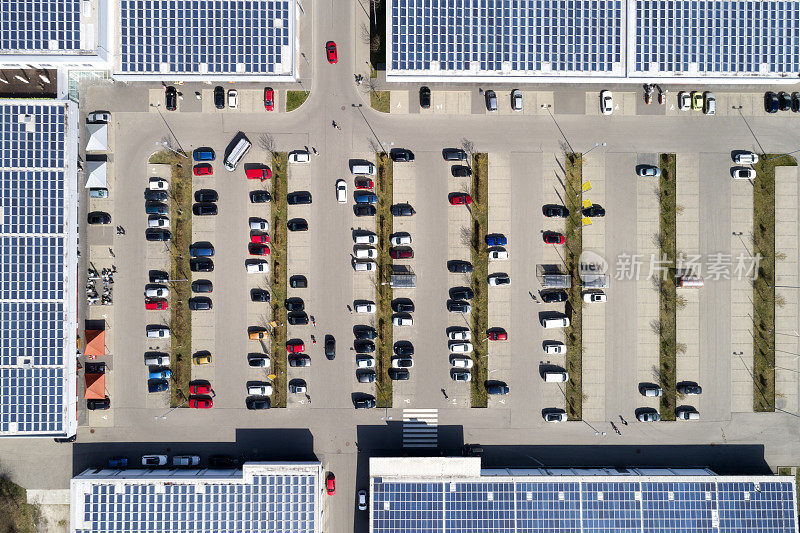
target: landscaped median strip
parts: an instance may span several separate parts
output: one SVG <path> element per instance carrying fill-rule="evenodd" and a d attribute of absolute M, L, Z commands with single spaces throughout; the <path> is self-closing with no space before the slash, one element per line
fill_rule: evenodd
<path fill-rule="evenodd" d="M 676 309 L 677 304 L 676 281 L 676 265 L 677 261 L 676 242 L 676 218 L 677 214 L 676 195 L 676 154 L 661 154 L 660 159 L 661 176 L 659 180 L 660 234 L 659 239 L 661 258 L 668 265 L 666 273 L 659 277 L 659 371 L 660 385 L 663 391 L 660 403 L 660 420 L 670 421 L 675 420 L 676 396 L 677 332 Z"/>
<path fill-rule="evenodd" d="M 170 330 L 172 385 L 170 389 L 170 406 L 175 407 L 182 405 L 189 397 L 189 384 L 191 380 L 191 312 L 188 308 L 188 301 L 190 297 L 191 278 L 189 250 L 192 236 L 192 193 L 191 160 L 170 151 L 162 151 L 153 155 L 149 160 L 149 164 L 167 164 L 171 165 L 170 204 L 169 214 L 171 225 L 171 239 L 169 243 L 170 259 L 170 280 L 189 280 L 173 282 L 170 288 Z"/>
<path fill-rule="evenodd" d="M 472 324 L 473 364 L 471 386 L 471 407 L 485 408 L 489 404 L 485 384 L 487 379 L 488 353 L 486 338 L 488 326 L 488 253 L 486 239 L 488 224 L 488 153 L 478 153 L 473 155 L 472 191 L 471 189 L 472 202 L 470 206 L 472 217 L 471 256 L 473 267 L 471 282 L 473 293 L 471 318 Z"/>
<path fill-rule="evenodd" d="M 779 157 L 773 154 L 763 154 L 754 166 L 756 173 L 753 194 L 753 219 L 754 255 L 761 258 L 758 264 L 758 275 L 753 284 L 753 384 L 754 388 L 753 409 L 757 412 L 771 412 L 775 410 L 775 242 L 775 166 L 797 166 L 797 161 L 790 156 Z"/>
<path fill-rule="evenodd" d="M 286 366 L 287 362 L 286 345 L 287 311 L 284 304 L 287 294 L 287 191 L 288 187 L 287 176 L 287 154 L 283 152 L 275 152 L 272 158 L 272 181 L 271 260 L 272 292 L 271 297 L 272 319 L 278 326 L 272 330 L 272 366 L 271 373 L 275 375 L 271 400 L 271 407 L 286 407 Z"/>
<path fill-rule="evenodd" d="M 566 356 L 566 367 L 569 377 L 566 386 L 566 409 L 569 420 L 582 420 L 582 403 L 583 399 L 582 382 L 582 302 L 580 268 L 580 258 L 582 251 L 582 213 L 581 209 L 582 185 L 582 155 L 574 153 L 566 154 L 566 206 L 570 213 L 566 221 L 565 236 L 565 258 L 567 273 L 570 277 L 571 285 L 567 290 L 568 300 L 565 306 L 565 312 L 571 323 L 565 332 Z"/>
<path fill-rule="evenodd" d="M 393 165 L 391 159 L 384 153 L 377 154 L 378 168 L 376 191 L 378 199 L 376 216 L 378 240 L 378 267 L 376 280 L 377 304 L 376 324 L 378 335 L 376 366 L 376 397 L 377 407 L 392 407 L 392 382 L 389 377 L 388 370 L 391 366 L 393 336 L 392 313 L 391 305 L 392 297 L 392 290 L 390 285 L 392 270 L 392 260 L 389 254 L 390 244 L 390 236 L 392 232 L 393 222 L 391 211 L 391 206 L 393 202 Z"/>

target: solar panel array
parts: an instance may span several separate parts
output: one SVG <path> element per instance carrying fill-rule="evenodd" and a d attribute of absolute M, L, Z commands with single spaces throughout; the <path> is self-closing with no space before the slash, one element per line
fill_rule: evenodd
<path fill-rule="evenodd" d="M 759 74 L 762 64 L 766 64 L 769 74 L 800 73 L 800 1 L 761 2 L 746 0 L 636 0 L 635 71 L 648 72 L 652 63 L 660 73 L 691 72 L 690 65 L 696 65 L 697 73 L 710 74 Z"/>
<path fill-rule="evenodd" d="M 0 313 L 3 326 L 0 335 L 0 433 L 62 433 L 63 427 L 65 364 L 65 245 L 67 229 L 65 222 L 66 171 L 65 142 L 66 113 L 64 105 L 26 104 L 7 104 L 0 106 L 0 206 L 3 210 L 0 225 Z"/>
<path fill-rule="evenodd" d="M 148 479 L 138 483 L 132 479 L 93 484 L 90 491 L 83 494 L 83 501 L 72 503 L 79 506 L 78 516 L 82 516 L 84 528 L 76 527 L 75 533 L 108 533 L 138 531 L 155 533 L 164 532 L 256 532 L 315 533 L 316 475 L 256 475 L 251 483 L 223 483 L 212 480 L 205 484 L 184 483 L 179 479 L 171 479 L 158 490 Z"/>
<path fill-rule="evenodd" d="M 793 484 L 787 481 L 720 481 L 710 475 L 707 481 L 697 477 L 683 480 L 664 478 L 597 480 L 583 478 L 572 480 L 560 476 L 550 481 L 493 481 L 413 482 L 373 479 L 372 519 L 373 533 L 508 533 L 608 533 L 627 532 L 650 533 L 740 533 L 744 531 L 764 533 L 796 533 L 795 494 Z"/>
<path fill-rule="evenodd" d="M 294 46 L 292 28 L 293 0 L 126 0 L 120 0 L 120 67 L 122 73 L 160 73 L 162 63 L 167 64 L 171 73 L 184 74 L 202 74 L 201 64 L 206 64 L 208 74 L 281 74 L 279 67 L 284 59 L 281 47 Z M 237 64 L 243 65 L 243 71 L 237 71 Z"/>
<path fill-rule="evenodd" d="M 11 52 L 50 51 L 50 41 L 57 42 L 57 50 L 80 50 L 80 0 L 1 0 L 0 5 L 0 50 L 6 53 Z"/>

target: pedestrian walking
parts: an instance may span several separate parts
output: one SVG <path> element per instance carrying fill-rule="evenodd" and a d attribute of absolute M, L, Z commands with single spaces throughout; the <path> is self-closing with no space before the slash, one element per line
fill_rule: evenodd
<path fill-rule="evenodd" d="M 336 120 L 332 120 L 332 125 L 334 128 L 338 128 L 338 126 L 335 121 Z"/>
<path fill-rule="evenodd" d="M 314 154 L 317 155 L 318 155 L 318 153 L 315 147 L 311 146 L 313 147 L 311 147 Z"/>
<path fill-rule="evenodd" d="M 623 415 L 619 415 L 619 417 L 622 423 L 626 426 L 628 425 L 628 422 L 621 416 Z"/>
<path fill-rule="evenodd" d="M 109 252 L 112 257 L 115 257 L 115 255 L 112 248 L 109 248 Z"/>
<path fill-rule="evenodd" d="M 443 394 L 446 400 L 447 398 L 448 400 L 448 396 L 444 388 L 442 388 L 441 391 Z"/>

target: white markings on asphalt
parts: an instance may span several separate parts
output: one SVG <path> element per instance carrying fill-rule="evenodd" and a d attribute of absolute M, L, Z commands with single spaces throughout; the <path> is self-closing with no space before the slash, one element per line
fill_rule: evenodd
<path fill-rule="evenodd" d="M 403 409 L 403 447 L 438 447 L 438 409 Z"/>

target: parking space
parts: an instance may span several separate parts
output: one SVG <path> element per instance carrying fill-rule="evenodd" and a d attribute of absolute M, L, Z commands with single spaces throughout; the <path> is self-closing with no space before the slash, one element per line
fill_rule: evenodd
<path fill-rule="evenodd" d="M 613 115 L 622 116 L 631 116 L 636 114 L 637 99 L 642 97 L 634 92 L 612 91 L 613 105 Z M 586 93 L 585 99 L 586 107 L 585 115 L 589 116 L 602 116 L 600 104 L 600 91 L 591 91 Z"/>
<path fill-rule="evenodd" d="M 445 115 L 470 114 L 472 106 L 472 91 L 449 91 L 431 90 L 431 106 L 427 109 L 419 109 L 421 115 Z"/>

